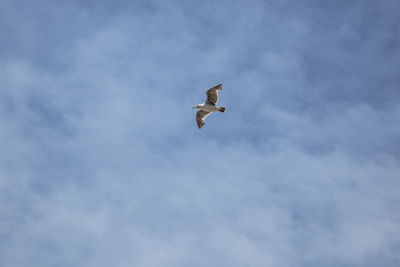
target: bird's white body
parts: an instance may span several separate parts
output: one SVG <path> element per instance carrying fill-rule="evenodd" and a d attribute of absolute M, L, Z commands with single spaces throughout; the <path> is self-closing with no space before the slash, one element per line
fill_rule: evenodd
<path fill-rule="evenodd" d="M 203 103 L 204 104 L 199 104 L 193 107 L 194 108 L 199 108 L 197 109 L 207 111 L 209 112 L 213 112 L 220 111 L 221 108 L 217 106 L 213 105 L 211 105 Z"/>

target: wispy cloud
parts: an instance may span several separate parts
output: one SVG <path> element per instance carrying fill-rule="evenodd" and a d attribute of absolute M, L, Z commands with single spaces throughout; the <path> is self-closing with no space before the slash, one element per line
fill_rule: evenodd
<path fill-rule="evenodd" d="M 120 1 L 112 5 L 106 2 L 30 3 L 3 1 L 0 5 L 0 30 L 2 34 L 0 60 L 0 185 L 0 265 L 9 266 L 206 266 L 397 266 L 399 262 L 399 162 L 400 128 L 397 122 L 400 115 L 397 71 L 400 67 L 397 31 L 399 4 L 395 1 L 380 3 L 365 1 L 324 3 L 317 1 L 239 2 L 192 3 L 154 1 L 131 3 Z M 204 100 L 205 90 L 217 83 L 224 83 L 220 101 L 228 112 L 210 116 L 201 132 L 196 127 L 191 106 Z"/>

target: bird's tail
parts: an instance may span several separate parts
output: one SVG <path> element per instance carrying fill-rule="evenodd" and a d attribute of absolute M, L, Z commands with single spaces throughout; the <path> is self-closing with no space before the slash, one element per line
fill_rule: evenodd
<path fill-rule="evenodd" d="M 218 110 L 220 112 L 225 112 L 225 107 L 219 107 Z"/>

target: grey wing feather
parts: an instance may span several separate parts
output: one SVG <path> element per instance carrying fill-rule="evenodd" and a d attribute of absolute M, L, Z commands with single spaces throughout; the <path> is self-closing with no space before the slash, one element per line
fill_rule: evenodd
<path fill-rule="evenodd" d="M 218 84 L 218 85 L 212 88 L 211 88 L 206 92 L 207 98 L 205 103 L 211 105 L 216 105 L 218 102 L 218 91 L 221 90 L 222 90 L 222 84 Z"/>
<path fill-rule="evenodd" d="M 212 113 L 207 111 L 201 110 L 200 109 L 197 113 L 196 117 L 196 121 L 199 129 L 203 127 L 205 124 L 204 119 L 210 114 Z"/>

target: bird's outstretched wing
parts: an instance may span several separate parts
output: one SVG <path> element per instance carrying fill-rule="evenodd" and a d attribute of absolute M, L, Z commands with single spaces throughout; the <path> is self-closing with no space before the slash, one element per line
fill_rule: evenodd
<path fill-rule="evenodd" d="M 202 110 L 199 110 L 197 113 L 196 117 L 196 121 L 199 129 L 202 128 L 205 124 L 204 120 L 205 120 L 206 117 L 210 114 L 211 114 L 211 112 Z"/>
<path fill-rule="evenodd" d="M 219 84 L 212 88 L 211 88 L 206 92 L 207 98 L 205 103 L 211 105 L 216 105 L 218 102 L 218 91 L 221 90 L 222 90 L 222 84 Z"/>

